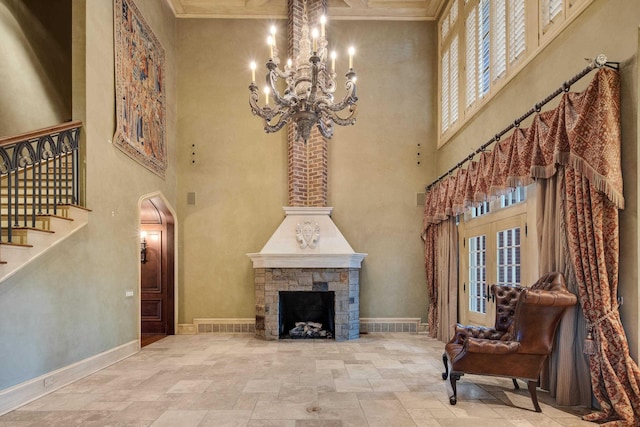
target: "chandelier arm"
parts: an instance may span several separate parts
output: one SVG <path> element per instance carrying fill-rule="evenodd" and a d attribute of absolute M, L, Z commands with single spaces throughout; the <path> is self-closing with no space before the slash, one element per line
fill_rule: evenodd
<path fill-rule="evenodd" d="M 326 105 L 327 110 L 334 111 L 340 111 L 344 109 L 348 106 L 356 103 L 358 99 L 356 95 L 356 85 L 352 80 L 348 80 L 345 85 L 347 90 L 346 94 L 341 102 L 333 104 L 329 103 Z"/>
<path fill-rule="evenodd" d="M 333 129 L 332 122 L 329 118 L 328 121 L 323 115 L 318 121 L 317 126 L 324 138 L 331 139 L 333 135 Z"/>
<path fill-rule="evenodd" d="M 355 124 L 358 110 L 357 104 L 350 104 L 349 107 L 349 115 L 346 117 L 341 117 L 335 112 L 327 109 L 326 113 L 328 117 L 332 122 L 342 126 L 352 125 Z"/>
<path fill-rule="evenodd" d="M 253 84 L 249 86 L 251 91 L 249 102 L 253 114 L 258 116 L 265 120 L 267 126 L 271 128 L 277 126 L 268 124 L 273 118 L 277 116 L 289 118 L 292 115 L 295 108 L 291 108 L 287 106 L 284 106 L 276 105 L 274 109 L 267 105 L 263 107 L 258 106 L 259 96 L 257 85 Z M 278 129 L 282 128 L 282 125 L 279 125 Z M 280 117 L 278 120 L 282 120 Z"/>
<path fill-rule="evenodd" d="M 320 86 L 321 91 L 324 95 L 332 97 L 336 90 L 336 85 L 334 80 L 325 80 L 325 84 Z"/>
<path fill-rule="evenodd" d="M 277 72 L 271 69 L 266 77 L 266 82 L 274 99 L 276 104 L 278 107 L 283 106 L 289 108 L 291 108 L 294 103 L 292 102 L 292 98 L 288 97 L 282 97 L 277 89 L 276 84 L 278 77 Z"/>
<path fill-rule="evenodd" d="M 268 120 L 264 117 L 264 130 L 268 133 L 274 133 L 280 130 L 288 122 L 291 115 L 291 110 L 283 112 L 281 110 L 276 123 L 272 125 L 270 122 L 271 119 Z"/>
<path fill-rule="evenodd" d="M 253 83 L 249 86 L 250 92 L 250 96 L 249 101 L 251 109 L 253 114 L 258 116 L 263 117 L 261 106 L 260 108 L 258 104 L 259 98 L 258 87 L 254 84 Z"/>
<path fill-rule="evenodd" d="M 336 104 L 327 104 L 326 109 L 329 111 L 341 111 L 351 105 L 355 105 L 359 98 L 352 93 L 347 93 L 343 99 L 343 100 Z"/>
<path fill-rule="evenodd" d="M 278 77 L 284 79 L 282 80 L 286 80 L 292 76 L 293 72 L 289 71 L 283 71 L 282 69 L 278 68 L 277 68 L 273 71 L 277 73 Z"/>

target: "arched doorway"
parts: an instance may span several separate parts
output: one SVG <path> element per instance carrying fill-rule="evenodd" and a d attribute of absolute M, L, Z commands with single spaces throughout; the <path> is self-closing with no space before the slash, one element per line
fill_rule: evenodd
<path fill-rule="evenodd" d="M 174 216 L 160 195 L 155 195 L 142 200 L 140 204 L 140 239 L 141 247 L 140 260 L 141 264 L 140 287 L 140 338 L 142 347 L 158 340 L 166 336 L 175 334 L 175 273 L 174 269 L 175 253 L 175 231 Z"/>

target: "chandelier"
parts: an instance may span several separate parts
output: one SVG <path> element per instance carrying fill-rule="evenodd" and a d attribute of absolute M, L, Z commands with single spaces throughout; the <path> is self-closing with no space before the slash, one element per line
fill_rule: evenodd
<path fill-rule="evenodd" d="M 249 102 L 253 113 L 264 120 L 264 130 L 268 133 L 273 133 L 278 131 L 290 122 L 295 124 L 296 139 L 307 142 L 314 124 L 318 128 L 321 134 L 328 139 L 332 138 L 334 123 L 341 126 L 354 125 L 357 115 L 356 74 L 353 68 L 354 47 L 349 48 L 349 67 L 345 81 L 346 94 L 340 102 L 334 102 L 334 94 L 336 90 L 335 73 L 336 55 L 335 50 L 330 54 L 330 70 L 327 64 L 328 54 L 325 32 L 326 16 L 321 16 L 319 24 L 320 30 L 313 28 L 310 33 L 305 0 L 301 34 L 297 57 L 293 62 L 290 58 L 281 70 L 275 35 L 277 29 L 272 25 L 268 41 L 270 57 L 266 64 L 266 85 L 263 90 L 265 103 L 261 108 L 258 104 L 260 99 L 259 89 L 255 82 L 256 62 L 251 62 L 252 80 L 249 89 L 251 93 Z M 346 109 L 343 115 L 338 114 Z"/>

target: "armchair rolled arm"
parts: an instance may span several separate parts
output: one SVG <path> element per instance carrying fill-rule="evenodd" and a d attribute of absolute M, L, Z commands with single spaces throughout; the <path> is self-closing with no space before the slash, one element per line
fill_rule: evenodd
<path fill-rule="evenodd" d="M 505 332 L 497 330 L 493 328 L 478 326 L 474 326 L 457 324 L 455 327 L 454 336 L 451 341 L 452 343 L 463 344 L 467 339 L 472 338 L 494 340 L 500 340 L 504 336 Z"/>
<path fill-rule="evenodd" d="M 571 306 L 577 303 L 577 296 L 567 291 L 547 291 L 543 290 L 529 289 L 524 295 L 524 301 L 528 304 L 562 307 Z"/>
<path fill-rule="evenodd" d="M 520 343 L 516 341 L 503 341 L 487 339 L 483 339 L 469 338 L 465 343 L 464 350 L 470 353 L 479 353 L 500 355 L 517 353 L 520 348 Z"/>

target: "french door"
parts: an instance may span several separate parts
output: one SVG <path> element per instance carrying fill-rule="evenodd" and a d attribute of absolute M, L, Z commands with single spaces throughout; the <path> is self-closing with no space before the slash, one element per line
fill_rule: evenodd
<path fill-rule="evenodd" d="M 521 284 L 526 270 L 534 266 L 523 261 L 526 251 L 527 225 L 525 213 L 510 216 L 498 215 L 495 221 L 475 219 L 461 225 L 460 240 L 459 287 L 459 323 L 484 326 L 494 326 L 495 320 L 495 300 L 490 290 L 491 285 L 498 284 L 515 286 Z"/>

